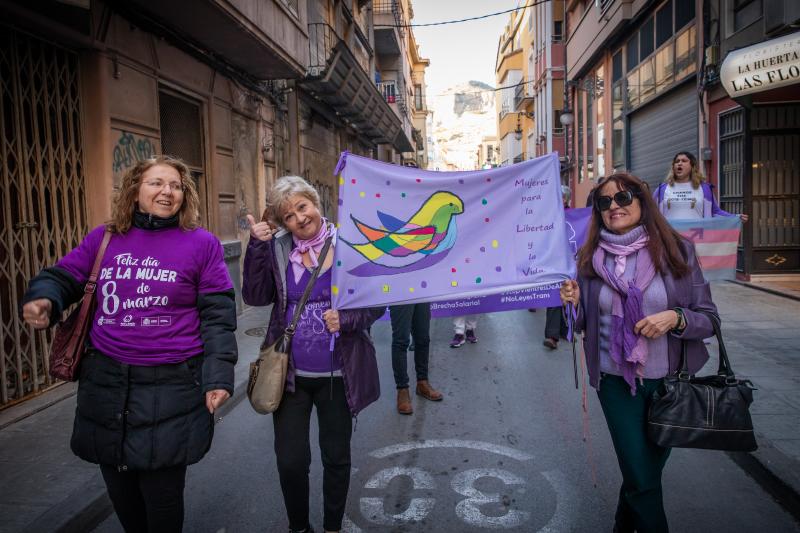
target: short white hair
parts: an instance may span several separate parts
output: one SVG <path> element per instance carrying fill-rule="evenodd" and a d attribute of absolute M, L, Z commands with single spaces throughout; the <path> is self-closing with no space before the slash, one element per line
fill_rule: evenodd
<path fill-rule="evenodd" d="M 317 190 L 302 177 L 289 175 L 281 177 L 277 180 L 272 188 L 268 191 L 267 198 L 267 206 L 269 221 L 278 226 L 283 227 L 283 209 L 289 198 L 295 195 L 301 195 L 307 198 L 321 211 L 321 202 Z"/>

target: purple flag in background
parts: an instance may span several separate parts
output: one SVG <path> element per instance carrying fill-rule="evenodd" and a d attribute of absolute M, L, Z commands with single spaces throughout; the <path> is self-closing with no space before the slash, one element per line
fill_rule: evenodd
<path fill-rule="evenodd" d="M 338 239 L 336 247 L 332 287 L 334 307 L 339 309 L 472 298 L 557 284 L 575 275 L 573 256 L 561 201 L 558 158 L 552 154 L 507 167 L 469 172 L 435 172 L 388 164 L 344 152 L 337 166 L 340 176 Z"/>
<path fill-rule="evenodd" d="M 453 316 L 545 307 L 556 307 L 561 305 L 559 294 L 560 281 L 546 286 L 501 293 L 495 295 L 439 302 L 433 303 L 431 307 L 432 316 L 436 317 Z M 567 209 L 565 215 L 566 235 L 569 252 L 573 257 L 584 243 L 588 226 L 591 216 L 591 208 Z"/>

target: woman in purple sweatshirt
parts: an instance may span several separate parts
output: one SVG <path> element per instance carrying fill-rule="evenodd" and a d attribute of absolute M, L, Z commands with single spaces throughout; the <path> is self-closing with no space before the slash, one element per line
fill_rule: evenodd
<path fill-rule="evenodd" d="M 184 521 L 184 494 L 187 466 L 199 461 L 210 448 L 214 427 L 213 414 L 234 391 L 234 367 L 237 360 L 235 295 L 218 238 L 199 226 L 199 199 L 189 168 L 178 159 L 162 155 L 137 163 L 125 174 L 113 202 L 111 220 L 90 232 L 80 244 L 53 266 L 43 270 L 31 281 L 23 302 L 23 318 L 37 330 L 55 325 L 66 308 L 81 299 L 106 230 L 112 234 L 102 259 L 95 295 L 96 307 L 91 323 L 87 350 L 80 362 L 76 412 L 71 444 L 74 454 L 99 466 L 115 510 L 125 532 L 180 532 Z"/>
<path fill-rule="evenodd" d="M 671 451 L 648 440 L 646 429 L 648 403 L 663 377 L 676 371 L 680 363 L 682 342 L 686 342 L 689 370 L 695 374 L 709 358 L 702 340 L 714 334 L 708 313 L 715 315 L 717 311 L 695 255 L 694 246 L 671 228 L 641 180 L 627 173 L 617 173 L 608 177 L 595 193 L 592 217 L 586 241 L 578 254 L 578 279 L 565 282 L 561 289 L 562 303 L 574 305 L 578 312 L 575 330 L 584 332 L 584 346 L 590 382 L 596 389 L 610 432 L 622 475 L 614 532 L 666 532 L 668 528 L 663 505 L 661 481 L 662 470 Z"/>
<path fill-rule="evenodd" d="M 285 391 L 279 407 L 273 414 L 275 440 L 274 445 L 282 490 L 291 532 L 309 532 L 309 470 L 311 459 L 309 439 L 309 423 L 312 407 L 317 410 L 323 474 L 324 531 L 340 531 L 350 482 L 350 443 L 353 418 L 366 406 L 378 399 L 380 393 L 376 358 L 368 327 L 385 312 L 385 308 L 345 310 L 331 309 L 331 268 L 335 252 L 332 246 L 323 260 L 322 269 L 302 312 L 293 338 Z M 251 237 L 245 256 L 243 278 L 243 300 L 250 305 L 262 306 L 273 304 L 264 346 L 274 343 L 290 322 L 327 238 L 335 236 L 335 228 L 321 214 L 319 194 L 301 177 L 287 176 L 279 179 L 269 192 L 265 220 L 257 223 L 250 215 Z"/>

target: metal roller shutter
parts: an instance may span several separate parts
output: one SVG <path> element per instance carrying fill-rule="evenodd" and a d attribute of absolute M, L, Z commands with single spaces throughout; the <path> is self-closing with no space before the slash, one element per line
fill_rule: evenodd
<path fill-rule="evenodd" d="M 695 85 L 690 82 L 676 91 L 653 102 L 630 115 L 630 171 L 653 187 L 663 181 L 669 170 L 671 159 L 677 151 L 686 150 L 698 156 L 698 102 Z"/>

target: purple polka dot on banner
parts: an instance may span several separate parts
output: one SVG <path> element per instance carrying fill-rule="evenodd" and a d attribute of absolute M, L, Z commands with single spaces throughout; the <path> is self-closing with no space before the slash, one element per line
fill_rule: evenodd
<path fill-rule="evenodd" d="M 391 185 L 391 181 L 389 180 L 387 180 L 386 183 L 387 186 L 390 186 Z"/>
<path fill-rule="evenodd" d="M 480 249 L 481 252 L 485 252 L 486 250 L 484 246 L 481 246 Z"/>
<path fill-rule="evenodd" d="M 502 267 L 500 266 L 496 266 L 495 269 L 497 272 L 501 272 L 502 271 Z"/>
<path fill-rule="evenodd" d="M 459 184 L 464 184 L 464 180 L 462 179 L 460 179 L 458 180 Z"/>
<path fill-rule="evenodd" d="M 352 294 L 354 293 L 354 289 L 348 289 L 348 294 Z"/>
<path fill-rule="evenodd" d="M 420 285 L 422 288 L 426 288 L 428 284 L 427 283 L 426 281 L 422 281 Z"/>
<path fill-rule="evenodd" d="M 343 198 L 339 198 L 338 201 L 338 205 L 341 206 L 343 205 Z"/>

